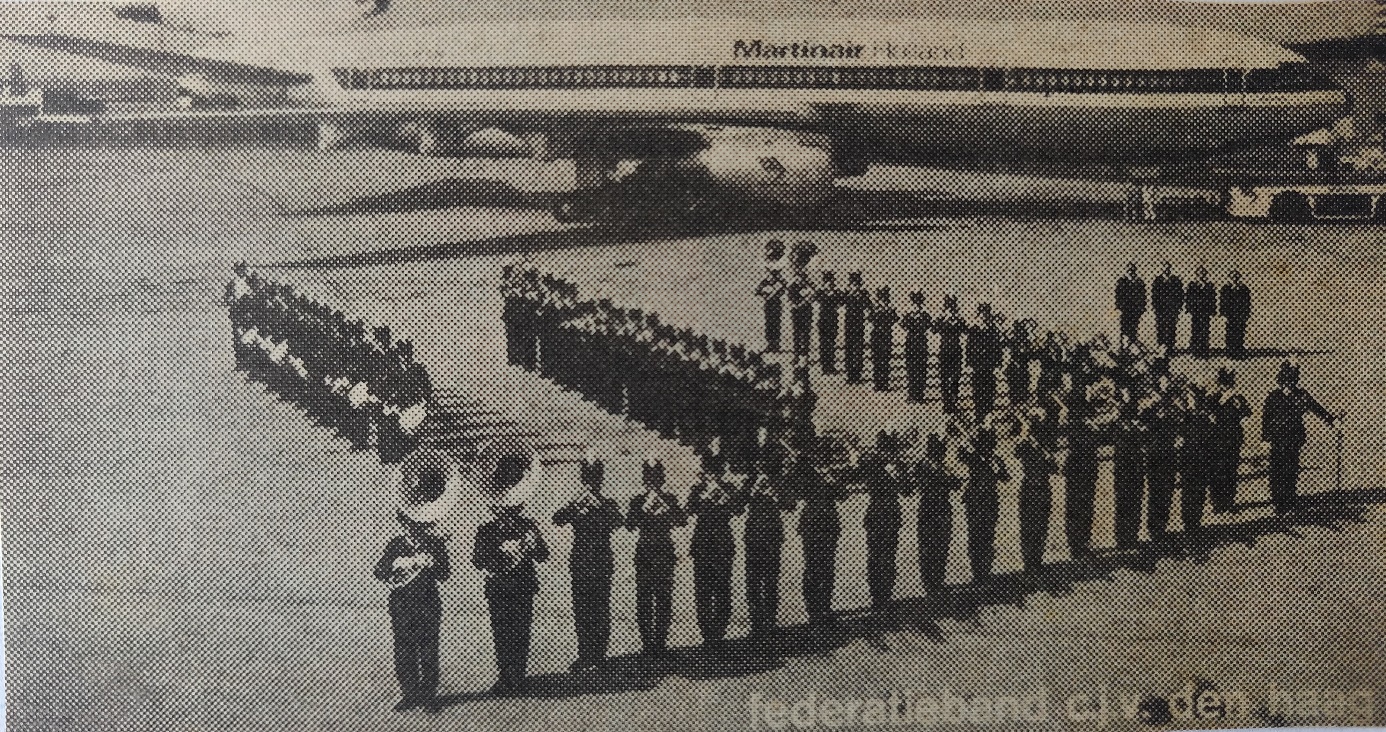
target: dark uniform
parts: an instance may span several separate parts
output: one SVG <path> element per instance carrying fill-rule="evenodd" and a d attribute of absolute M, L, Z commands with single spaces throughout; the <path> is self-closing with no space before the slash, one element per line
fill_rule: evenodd
<path fill-rule="evenodd" d="M 1158 344 L 1165 347 L 1168 353 L 1173 353 L 1176 346 L 1176 337 L 1178 320 L 1183 310 L 1185 293 L 1182 278 L 1170 272 L 1168 266 L 1153 282 L 1151 292 L 1151 304 L 1155 317 Z"/>
<path fill-rule="evenodd" d="M 1216 286 L 1206 279 L 1206 271 L 1200 269 L 1200 278 L 1189 282 L 1185 297 L 1185 306 L 1191 317 L 1191 329 L 1190 350 L 1198 358 L 1208 358 L 1209 351 L 1210 320 L 1217 310 L 1217 293 Z"/>
<path fill-rule="evenodd" d="M 818 316 L 819 354 L 823 374 L 834 374 L 838 373 L 837 362 L 837 344 L 839 332 L 840 310 L 842 306 L 842 291 L 838 289 L 832 272 L 823 272 L 823 285 L 818 290 L 815 298 L 818 303 Z"/>
<path fill-rule="evenodd" d="M 1040 423 L 1031 423 L 1031 434 L 1015 446 L 1015 455 L 1022 467 L 1023 473 L 1019 494 L 1020 547 L 1025 571 L 1034 572 L 1041 570 L 1043 565 L 1043 554 L 1047 539 L 1053 499 L 1050 477 L 1058 470 L 1058 462 L 1053 452 L 1053 445 L 1035 431 L 1044 429 Z"/>
<path fill-rule="evenodd" d="M 882 432 L 878 437 L 876 453 L 863 467 L 863 478 L 870 498 L 863 523 L 865 529 L 868 552 L 867 563 L 867 578 L 874 607 L 884 607 L 892 598 L 897 576 L 897 558 L 900 534 L 903 519 L 900 497 L 911 492 L 911 482 L 906 468 L 900 461 L 898 440 Z"/>
<path fill-rule="evenodd" d="M 724 638 L 731 614 L 731 576 L 735 547 L 730 520 L 744 510 L 744 500 L 733 486 L 726 484 L 718 474 L 721 466 L 704 462 L 705 473 L 690 491 L 687 509 L 696 519 L 690 552 L 693 562 L 698 625 L 705 643 L 719 641 Z"/>
<path fill-rule="evenodd" d="M 797 272 L 787 286 L 787 297 L 790 308 L 790 318 L 792 330 L 792 347 L 794 356 L 807 359 L 811 349 L 813 325 L 813 300 L 815 289 L 803 272 Z"/>
<path fill-rule="evenodd" d="M 1297 501 L 1297 483 L 1300 465 L 1300 453 L 1306 441 L 1306 432 L 1303 419 L 1306 413 L 1312 413 L 1328 424 L 1335 418 L 1305 390 L 1298 385 L 1298 374 L 1295 368 L 1292 379 L 1282 366 L 1281 387 L 1269 393 L 1265 401 L 1262 417 L 1262 440 L 1270 444 L 1269 473 L 1271 498 L 1277 512 L 1282 513 L 1295 510 Z"/>
<path fill-rule="evenodd" d="M 832 622 L 832 602 L 835 580 L 836 550 L 841 531 L 837 500 L 841 497 L 837 484 L 830 482 L 814 461 L 814 443 L 805 441 L 786 463 L 786 484 L 803 503 L 797 526 L 797 532 L 801 538 L 804 558 L 802 590 L 806 609 L 811 623 Z"/>
<path fill-rule="evenodd" d="M 549 552 L 542 535 L 534 521 L 520 514 L 520 507 L 501 509 L 494 519 L 482 525 L 477 531 L 472 558 L 473 565 L 486 573 L 484 593 L 487 600 L 499 674 L 496 691 L 502 694 L 519 692 L 524 685 L 529 653 L 534 597 L 539 591 L 535 563 L 548 560 Z M 517 542 L 519 557 L 507 553 L 502 545 L 512 541 Z"/>
<path fill-rule="evenodd" d="M 1065 463 L 1065 529 L 1071 555 L 1076 559 L 1091 553 L 1091 541 L 1098 472 L 1098 433 L 1089 421 L 1091 410 L 1084 393 L 1088 379 L 1080 372 L 1075 372 L 1073 389 L 1069 396 L 1068 456 Z"/>
<path fill-rule="evenodd" d="M 451 577 L 451 566 L 444 538 L 413 530 L 409 534 L 395 537 L 388 542 L 374 570 L 377 580 L 389 582 L 395 572 L 394 563 L 396 559 L 425 555 L 431 559 L 431 565 L 419 571 L 412 581 L 391 590 L 388 601 L 393 641 L 395 669 L 403 700 L 397 708 L 401 710 L 434 702 L 439 678 L 439 640 L 442 609 L 438 585 Z"/>
<path fill-rule="evenodd" d="M 750 492 L 745 533 L 746 571 L 746 589 L 752 636 L 766 636 L 776 628 L 778 615 L 781 560 L 784 531 L 781 511 L 791 506 L 792 502 L 784 489 L 782 474 L 783 456 L 774 442 L 761 446 L 757 472 Z"/>
<path fill-rule="evenodd" d="M 963 497 L 968 528 L 968 551 L 974 582 L 985 583 L 990 579 L 995 553 L 995 531 L 999 516 L 999 503 L 998 482 L 1010 479 L 1005 466 L 995 454 L 995 434 L 984 428 L 979 431 L 973 447 L 960 449 L 959 458 L 967 468 L 969 475 Z"/>
<path fill-rule="evenodd" d="M 604 469 L 601 461 L 581 464 L 580 470 L 585 488 L 581 496 L 558 510 L 553 517 L 555 525 L 572 525 L 574 534 L 569 566 L 571 577 L 573 615 L 578 643 L 578 654 L 571 670 L 594 667 L 605 660 L 609 641 L 611 624 L 610 597 L 614 560 L 611 545 L 611 533 L 625 523 L 618 505 L 613 499 L 600 495 Z"/>
<path fill-rule="evenodd" d="M 637 620 L 644 653 L 656 655 L 664 653 L 667 647 L 667 636 L 672 618 L 672 596 L 673 570 L 676 559 L 671 533 L 672 529 L 686 524 L 686 515 L 673 494 L 659 489 L 663 484 L 663 467 L 657 464 L 657 470 L 650 465 L 645 466 L 647 490 L 632 498 L 627 513 L 626 528 L 639 532 L 635 554 L 637 606 Z"/>
<path fill-rule="evenodd" d="M 1138 543 L 1145 492 L 1145 470 L 1143 448 L 1144 438 L 1136 404 L 1130 400 L 1129 396 L 1120 402 L 1118 418 L 1112 426 L 1113 448 L 1115 535 L 1118 548 L 1134 548 Z"/>
<path fill-rule="evenodd" d="M 1002 357 L 1001 336 L 989 311 L 985 311 L 983 318 L 983 323 L 968 333 L 967 351 L 968 361 L 973 370 L 972 377 L 972 393 L 975 417 L 979 422 L 994 410 L 996 387 L 996 369 L 1000 366 Z"/>
<path fill-rule="evenodd" d="M 1182 419 L 1179 405 L 1169 392 L 1165 383 L 1141 404 L 1141 421 L 1149 427 L 1144 440 L 1148 484 L 1147 529 L 1152 541 L 1158 542 L 1166 538 L 1180 462 L 1178 442 Z"/>
<path fill-rule="evenodd" d="M 1035 348 L 1032 339 L 1030 324 L 1023 320 L 1014 321 L 1007 343 L 1009 357 L 1005 370 L 1005 375 L 1010 407 L 1016 407 L 1026 403 L 1030 397 L 1030 363 L 1035 357 Z"/>
<path fill-rule="evenodd" d="M 1226 320 L 1226 352 L 1229 358 L 1242 359 L 1246 357 L 1245 344 L 1246 327 L 1251 313 L 1251 297 L 1249 288 L 1235 275 L 1232 281 L 1223 286 L 1220 293 L 1220 313 Z"/>
<path fill-rule="evenodd" d="M 843 294 L 842 299 L 844 310 L 844 364 L 848 383 L 856 384 L 861 382 L 864 365 L 865 345 L 865 320 L 867 311 L 871 306 L 871 298 L 863 285 L 860 273 L 850 273 L 849 278 L 849 287 Z"/>
<path fill-rule="evenodd" d="M 930 435 L 928 457 L 914 467 L 914 479 L 920 498 L 917 517 L 918 549 L 921 581 L 927 593 L 934 594 L 944 588 L 953 523 L 951 494 L 962 488 L 962 481 L 945 468 L 946 446 L 934 435 Z"/>
<path fill-rule="evenodd" d="M 1196 539 L 1200 534 L 1214 454 L 1212 447 L 1212 417 L 1206 394 L 1194 387 L 1189 387 L 1184 397 L 1183 412 L 1182 445 L 1180 457 L 1181 516 L 1187 538 Z"/>
<path fill-rule="evenodd" d="M 779 352 L 781 345 L 781 338 L 783 299 L 786 285 L 778 269 L 771 269 L 760 284 L 758 290 L 758 294 L 764 301 L 763 309 L 765 322 L 764 329 L 767 352 Z"/>
<path fill-rule="evenodd" d="M 924 402 L 927 382 L 928 344 L 928 333 L 932 325 L 932 317 L 922 308 L 923 296 L 919 293 L 911 293 L 911 299 L 915 306 L 914 310 L 901 317 L 901 325 L 905 332 L 904 353 L 908 401 L 915 403 Z"/>
<path fill-rule="evenodd" d="M 1209 497 L 1215 511 L 1222 513 L 1231 512 L 1235 507 L 1242 448 L 1245 440 L 1243 420 L 1251 416 L 1252 411 L 1245 397 L 1231 390 L 1231 385 L 1227 384 L 1227 390 L 1222 392 L 1211 406 L 1214 420 L 1212 429 L 1215 458 L 1209 490 Z"/>
<path fill-rule="evenodd" d="M 1147 293 L 1145 281 L 1135 274 L 1135 269 L 1133 264 L 1130 273 L 1117 281 L 1115 291 L 1115 307 L 1120 313 L 1120 326 L 1121 336 L 1129 342 L 1133 343 L 1138 341 L 1139 324 L 1147 308 Z"/>
<path fill-rule="evenodd" d="M 888 289 L 882 288 L 878 293 L 877 301 L 873 303 L 871 314 L 871 354 L 874 391 L 889 391 L 893 346 L 894 325 L 898 318 L 897 312 L 890 304 Z"/>
<path fill-rule="evenodd" d="M 963 354 L 962 337 L 967 327 L 956 311 L 956 304 L 954 300 L 951 308 L 947 308 L 945 314 L 934 320 L 933 328 L 940 335 L 939 358 L 940 388 L 944 412 L 948 414 L 958 414 L 959 387 L 961 379 Z"/>

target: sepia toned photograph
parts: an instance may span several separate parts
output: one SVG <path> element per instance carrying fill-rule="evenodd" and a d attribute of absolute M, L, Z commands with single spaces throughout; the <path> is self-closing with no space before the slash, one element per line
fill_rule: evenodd
<path fill-rule="evenodd" d="M 5 728 L 16 732 L 83 730 L 1158 730 L 1386 727 L 1386 0 L 475 0 L 0 1 L 0 279 L 3 283 L 4 488 L 0 514 Z"/>

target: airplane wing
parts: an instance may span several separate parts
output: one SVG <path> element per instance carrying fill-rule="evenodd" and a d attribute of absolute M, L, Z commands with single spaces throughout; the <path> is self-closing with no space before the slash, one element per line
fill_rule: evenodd
<path fill-rule="evenodd" d="M 211 81 L 222 83 L 270 86 L 286 86 L 307 83 L 312 77 L 303 73 L 216 59 L 207 58 L 81 37 L 61 35 L 6 35 L 0 37 L 22 45 L 70 53 L 175 78 L 191 74 L 199 74 Z"/>

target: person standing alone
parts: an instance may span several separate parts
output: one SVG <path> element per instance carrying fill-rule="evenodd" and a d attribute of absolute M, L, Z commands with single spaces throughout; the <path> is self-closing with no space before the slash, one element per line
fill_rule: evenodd
<path fill-rule="evenodd" d="M 1277 378 L 1278 388 L 1269 393 L 1265 401 L 1262 417 L 1262 440 L 1270 444 L 1269 476 L 1271 497 L 1277 513 L 1286 513 L 1297 509 L 1297 484 L 1300 467 L 1300 453 L 1307 438 L 1304 422 L 1305 413 L 1311 413 L 1340 432 L 1342 423 L 1299 385 L 1300 374 L 1298 365 L 1286 362 L 1281 365 Z"/>

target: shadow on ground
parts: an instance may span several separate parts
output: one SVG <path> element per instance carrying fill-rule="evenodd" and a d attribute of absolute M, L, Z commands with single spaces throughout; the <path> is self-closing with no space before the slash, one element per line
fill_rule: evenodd
<path fill-rule="evenodd" d="M 738 677 L 774 670 L 791 658 L 827 655 L 855 641 L 864 641 L 884 652 L 890 649 L 884 635 L 897 632 L 913 633 L 940 644 L 948 642 L 939 623 L 944 620 L 973 622 L 986 607 L 1011 606 L 1024 609 L 1028 596 L 1044 593 L 1060 597 L 1071 593 L 1079 584 L 1114 581 L 1114 574 L 1123 570 L 1153 575 L 1160 559 L 1205 563 L 1218 548 L 1235 545 L 1254 547 L 1262 537 L 1278 534 L 1302 539 L 1305 527 L 1342 531 L 1346 525 L 1365 523 L 1369 508 L 1386 502 L 1386 489 L 1368 489 L 1318 494 L 1301 498 L 1301 509 L 1292 514 L 1262 518 L 1234 524 L 1206 527 L 1197 542 L 1179 536 L 1161 544 L 1148 543 L 1135 550 L 1099 552 L 1081 560 L 1046 565 L 1044 573 L 1032 575 L 1019 573 L 997 576 L 987 583 L 957 586 L 938 598 L 911 598 L 898 600 L 882 610 L 842 613 L 833 625 L 783 627 L 773 640 L 729 639 L 715 647 L 682 648 L 671 651 L 666 659 L 654 663 L 634 654 L 610 659 L 602 669 L 571 674 L 558 673 L 532 677 L 523 697 L 556 698 L 619 693 L 652 689 L 669 675 L 695 679 Z M 441 700 L 444 705 L 459 705 L 490 698 L 488 692 L 448 695 Z"/>
<path fill-rule="evenodd" d="M 1121 210 L 1106 202 L 1072 201 L 982 201 L 958 199 L 936 191 L 873 191 L 842 189 L 839 201 L 809 218 L 739 214 L 735 210 L 693 221 L 681 221 L 656 208 L 651 216 L 634 216 L 612 223 L 576 225 L 568 229 L 471 241 L 451 242 L 354 253 L 278 263 L 260 263 L 259 267 L 332 268 L 366 267 L 462 257 L 511 254 L 580 247 L 663 236 L 747 233 L 787 229 L 814 231 L 910 231 L 946 228 L 947 224 L 936 220 L 979 216 L 1019 219 L 1068 218 L 1119 218 Z M 507 183 L 477 178 L 458 178 L 436 181 L 406 189 L 362 197 L 329 206 L 285 213 L 288 218 L 400 213 L 467 207 L 552 210 L 562 197 L 562 193 L 522 191 Z"/>

